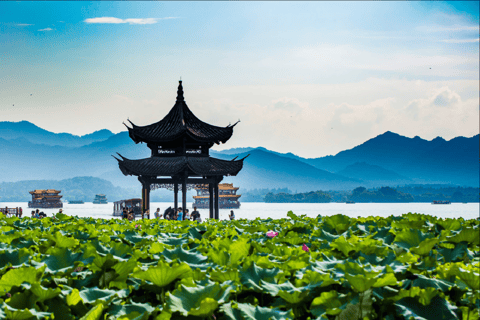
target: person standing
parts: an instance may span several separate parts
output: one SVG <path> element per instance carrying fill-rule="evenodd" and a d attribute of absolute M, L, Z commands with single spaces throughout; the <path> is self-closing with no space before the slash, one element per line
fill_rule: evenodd
<path fill-rule="evenodd" d="M 160 219 L 161 214 L 160 213 L 160 208 L 157 208 L 157 209 L 154 214 L 155 214 L 155 218 L 158 219 Z"/>
<path fill-rule="evenodd" d="M 183 213 L 182 208 L 179 208 L 178 210 L 177 219 L 178 221 L 182 221 L 183 219 Z"/>
<path fill-rule="evenodd" d="M 235 220 L 235 217 L 234 212 L 232 209 L 229 216 L 230 220 Z"/>
<path fill-rule="evenodd" d="M 194 210 L 191 215 L 192 220 L 195 221 L 200 217 L 200 215 L 198 211 L 197 212 L 197 208 L 198 207 L 194 206 Z"/>

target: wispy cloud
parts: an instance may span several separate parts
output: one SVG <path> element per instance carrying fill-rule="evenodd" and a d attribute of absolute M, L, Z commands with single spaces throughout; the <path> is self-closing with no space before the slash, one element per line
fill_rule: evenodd
<path fill-rule="evenodd" d="M 27 24 L 19 23 L 21 24 L 16 24 L 16 26 L 31 26 L 34 24 Z"/>
<path fill-rule="evenodd" d="M 421 30 L 427 32 L 450 32 L 471 31 L 479 31 L 479 26 L 472 26 L 462 25 L 454 24 L 456 25 L 446 26 L 441 26 L 437 25 L 431 26 L 424 26 L 418 28 Z"/>
<path fill-rule="evenodd" d="M 83 21 L 86 23 L 109 24 L 122 24 L 127 23 L 131 25 L 139 25 L 154 24 L 158 22 L 159 20 L 176 19 L 177 17 L 154 18 L 136 18 L 122 19 L 114 17 L 100 17 L 96 18 L 90 18 Z"/>
<path fill-rule="evenodd" d="M 50 28 L 46 28 L 42 29 L 37 30 L 39 31 L 51 31 L 54 29 Z"/>
<path fill-rule="evenodd" d="M 472 39 L 451 39 L 441 40 L 441 42 L 450 43 L 472 43 L 479 42 L 479 38 L 476 38 Z"/>

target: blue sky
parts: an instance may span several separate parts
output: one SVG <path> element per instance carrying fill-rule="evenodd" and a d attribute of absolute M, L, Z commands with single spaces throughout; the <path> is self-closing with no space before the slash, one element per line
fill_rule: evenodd
<path fill-rule="evenodd" d="M 0 64 L 0 120 L 7 121 L 28 120 L 48 130 L 82 135 L 104 128 L 117 132 L 124 130 L 122 123 L 128 118 L 138 125 L 146 125 L 161 119 L 173 107 L 179 76 L 183 79 L 187 104 L 202 120 L 218 125 L 227 125 L 241 119 L 232 139 L 218 149 L 259 145 L 281 152 L 292 152 L 303 156 L 318 157 L 350 148 L 388 130 L 407 136 L 429 139 L 441 136 L 447 139 L 478 134 L 479 104 L 479 2 L 395 2 L 391 1 L 347 2 L 136 2 L 0 2 Z"/>

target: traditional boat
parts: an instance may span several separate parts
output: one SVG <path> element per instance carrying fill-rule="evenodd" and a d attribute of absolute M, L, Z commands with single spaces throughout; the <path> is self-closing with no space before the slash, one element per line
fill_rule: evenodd
<path fill-rule="evenodd" d="M 69 200 L 69 202 L 67 203 L 72 204 L 84 204 L 84 201 L 80 200 Z"/>
<path fill-rule="evenodd" d="M 219 189 L 219 208 L 224 209 L 236 209 L 240 208 L 240 204 L 239 199 L 242 196 L 236 193 L 239 188 L 237 187 L 233 187 L 233 183 L 224 183 L 218 185 Z M 203 208 L 201 209 L 209 208 L 209 199 L 210 195 L 209 192 L 208 185 L 197 185 L 195 188 L 197 192 L 197 196 L 193 196 L 194 200 L 192 207 Z"/>
<path fill-rule="evenodd" d="M 62 208 L 63 204 L 61 200 L 62 196 L 58 194 L 62 191 L 58 190 L 52 189 L 43 190 L 45 189 L 38 189 L 29 192 L 32 196 L 32 200 L 28 202 L 28 208 Z"/>
<path fill-rule="evenodd" d="M 94 201 L 93 199 L 93 204 L 108 204 L 108 202 L 106 198 L 106 195 L 102 194 L 98 194 L 95 197 Z"/>
<path fill-rule="evenodd" d="M 127 208 L 129 210 L 133 208 L 133 210 L 136 216 L 141 214 L 141 205 L 142 199 L 138 198 L 134 198 L 132 199 L 122 200 L 114 202 L 113 215 L 114 216 L 122 216 L 123 210 L 123 208 Z"/>
<path fill-rule="evenodd" d="M 451 204 L 451 202 L 449 201 L 433 201 L 432 204 Z"/>

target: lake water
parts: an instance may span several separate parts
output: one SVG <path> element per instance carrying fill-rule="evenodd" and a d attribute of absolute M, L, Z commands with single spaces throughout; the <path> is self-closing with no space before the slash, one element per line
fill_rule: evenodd
<path fill-rule="evenodd" d="M 475 219 L 479 216 L 480 208 L 479 203 L 454 203 L 447 205 L 434 205 L 430 203 L 358 203 L 354 204 L 338 203 L 265 203 L 243 202 L 240 209 L 234 209 L 236 219 L 272 218 L 274 219 L 285 218 L 289 210 L 292 210 L 295 214 L 300 215 L 304 214 L 310 217 L 315 217 L 319 215 L 328 216 L 340 213 L 352 217 L 359 217 L 376 216 L 387 217 L 391 215 L 397 216 L 404 213 L 413 212 L 431 215 L 443 218 L 454 218 Z M 69 215 L 84 217 L 103 218 L 105 219 L 112 218 L 113 208 L 113 203 L 103 204 L 87 203 L 83 204 L 72 204 L 64 203 L 63 212 Z M 26 202 L 0 202 L 0 207 L 22 207 L 24 216 L 30 215 L 31 211 Z M 172 203 L 160 202 L 151 202 L 150 206 L 152 214 L 159 207 L 162 213 L 167 207 L 172 206 Z M 220 209 L 220 220 L 228 219 L 229 209 Z M 58 212 L 58 209 L 39 209 L 49 216 L 53 213 Z M 208 217 L 208 209 L 199 209 L 203 220 Z M 189 202 L 187 207 L 191 208 L 193 203 Z"/>

